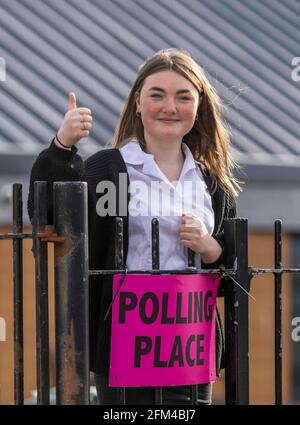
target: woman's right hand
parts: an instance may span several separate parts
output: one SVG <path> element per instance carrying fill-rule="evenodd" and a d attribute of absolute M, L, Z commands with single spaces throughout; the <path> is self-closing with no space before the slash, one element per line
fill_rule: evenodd
<path fill-rule="evenodd" d="M 76 96 L 74 92 L 69 92 L 69 109 L 66 113 L 63 121 L 57 133 L 57 136 L 59 140 L 66 148 L 70 148 L 83 138 L 88 136 L 92 127 L 92 114 L 90 109 L 81 107 L 82 108 L 77 108 L 76 100 Z M 62 147 L 59 143 L 56 142 L 56 145 Z"/>

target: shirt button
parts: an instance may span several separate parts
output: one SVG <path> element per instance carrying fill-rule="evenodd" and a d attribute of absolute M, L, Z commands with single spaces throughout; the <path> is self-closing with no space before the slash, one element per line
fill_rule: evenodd
<path fill-rule="evenodd" d="M 74 164 L 73 163 L 69 166 L 72 168 L 74 168 Z"/>

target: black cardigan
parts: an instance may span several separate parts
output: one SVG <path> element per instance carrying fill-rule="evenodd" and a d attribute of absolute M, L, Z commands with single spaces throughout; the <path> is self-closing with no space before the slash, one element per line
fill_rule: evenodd
<path fill-rule="evenodd" d="M 88 159 L 84 164 L 75 147 L 70 151 L 59 148 L 52 142 L 50 147 L 40 153 L 31 170 L 30 187 L 28 202 L 28 212 L 32 223 L 34 214 L 33 193 L 33 182 L 38 181 L 48 181 L 48 224 L 53 224 L 53 181 L 86 181 L 88 185 L 89 235 L 89 269 L 115 269 L 114 258 L 114 217 L 101 217 L 96 214 L 96 204 L 101 194 L 96 194 L 96 186 L 100 181 L 107 180 L 114 182 L 118 194 L 119 192 L 119 173 L 127 173 L 127 186 L 129 181 L 126 165 L 118 149 L 107 149 L 99 151 Z M 104 322 L 104 317 L 112 298 L 112 276 L 90 276 L 89 280 L 90 288 L 90 320 L 89 324 L 90 356 L 90 369 L 97 373 L 108 374 L 109 369 L 110 349 L 111 315 Z M 212 264 L 203 264 L 203 268 L 217 268 L 223 262 L 225 249 L 223 242 L 224 233 L 223 228 L 224 218 L 235 217 L 236 213 L 234 200 L 219 187 L 212 195 L 212 205 L 215 215 L 215 225 L 212 236 L 223 246 L 223 252 L 218 261 Z M 224 339 L 219 315 L 217 313 L 216 340 L 216 364 L 217 376 L 224 365 Z M 128 216 L 123 216 L 124 245 L 124 260 L 126 265 L 128 246 Z M 208 175 L 202 174 L 209 189 L 211 188 L 211 180 Z M 117 216 L 119 211 L 118 198 L 117 198 Z"/>

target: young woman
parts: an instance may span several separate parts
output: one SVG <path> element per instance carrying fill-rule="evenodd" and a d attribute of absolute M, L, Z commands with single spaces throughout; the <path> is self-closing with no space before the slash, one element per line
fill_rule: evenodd
<path fill-rule="evenodd" d="M 108 181 L 114 183 L 118 195 L 120 187 L 120 175 L 126 176 L 125 187 L 129 193 L 125 214 L 121 212 L 122 206 L 117 202 L 116 215 L 123 216 L 124 228 L 124 259 L 128 270 L 151 269 L 151 220 L 154 215 L 160 219 L 160 269 L 185 269 L 187 265 L 187 247 L 195 252 L 197 267 L 215 268 L 222 264 L 225 249 L 223 241 L 223 222 L 225 218 L 235 216 L 235 197 L 240 189 L 239 183 L 233 176 L 234 163 L 229 152 L 229 135 L 221 120 L 221 102 L 215 90 L 209 82 L 202 69 L 187 52 L 176 49 L 166 49 L 156 53 L 142 65 L 130 92 L 114 136 L 112 146 L 93 155 L 84 164 L 77 152 L 75 145 L 80 139 L 88 136 L 92 126 L 92 114 L 88 108 L 77 108 L 75 94 L 69 94 L 69 109 L 56 136 L 48 149 L 41 152 L 32 169 L 28 207 L 30 218 L 34 216 L 33 193 L 33 181 L 46 179 L 49 183 L 49 225 L 52 221 L 52 182 L 83 180 L 88 182 L 89 196 L 89 247 L 90 269 L 114 269 L 114 216 L 99 210 L 99 200 L 103 194 L 95 192 L 99 182 Z M 110 316 L 104 320 L 112 298 L 112 276 L 91 276 L 90 281 L 90 366 L 94 373 L 100 404 L 119 404 L 119 394 L 116 389 L 108 386 L 111 330 Z M 152 388 L 129 388 L 126 403 L 152 403 L 154 392 Z M 164 388 L 164 402 L 175 404 L 188 402 L 186 387 Z M 222 366 L 223 344 L 221 324 L 217 319 L 216 336 L 216 362 L 217 376 Z M 198 403 L 211 404 L 212 384 L 199 384 Z M 153 188 L 153 181 L 161 183 L 162 193 L 155 203 L 149 194 Z M 197 199 L 193 190 L 177 190 L 185 187 L 186 182 L 192 182 L 200 193 Z M 166 203 L 170 211 L 165 214 Z"/>

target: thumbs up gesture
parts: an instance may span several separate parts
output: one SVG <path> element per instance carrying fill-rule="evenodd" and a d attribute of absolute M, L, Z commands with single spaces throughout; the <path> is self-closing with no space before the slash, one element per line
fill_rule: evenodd
<path fill-rule="evenodd" d="M 57 133 L 57 137 L 63 146 L 58 143 L 56 143 L 58 147 L 63 147 L 70 148 L 80 140 L 83 138 L 88 136 L 92 127 L 92 114 L 90 109 L 81 107 L 77 109 L 76 96 L 74 92 L 70 92 L 69 95 L 69 103 L 68 101 L 69 108 L 64 117 L 64 119 Z"/>

